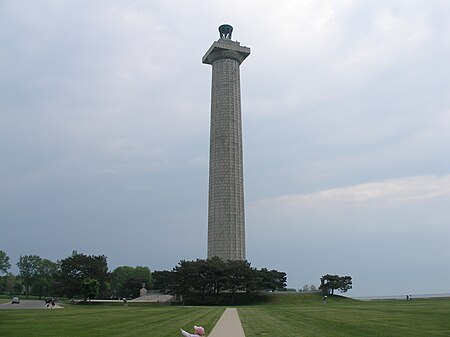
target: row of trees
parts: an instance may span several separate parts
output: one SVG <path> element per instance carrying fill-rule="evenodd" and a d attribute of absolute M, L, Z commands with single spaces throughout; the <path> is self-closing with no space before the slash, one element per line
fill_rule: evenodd
<path fill-rule="evenodd" d="M 260 269 L 253 268 L 248 261 L 236 260 L 223 260 L 216 257 L 208 259 L 198 259 L 195 261 L 187 261 L 183 260 L 171 271 L 159 271 L 153 273 L 154 288 L 167 289 L 170 294 L 181 295 L 184 300 L 194 301 L 198 299 L 203 303 L 208 299 L 214 298 L 215 304 L 227 298 L 233 303 L 236 294 L 242 294 L 249 295 L 264 291 L 286 290 L 286 273 L 264 268 Z"/>
<path fill-rule="evenodd" d="M 286 273 L 264 268 L 260 269 L 253 268 L 248 261 L 236 260 L 223 260 L 219 258 L 201 259 L 194 261 L 181 261 L 170 271 L 156 271 L 152 273 L 148 267 L 132 267 L 124 266 L 116 268 L 113 272 L 108 272 L 107 259 L 103 254 L 98 256 L 80 254 L 75 251 L 68 257 L 60 261 L 55 262 L 32 255 L 21 256 L 17 265 L 19 269 L 19 275 L 15 276 L 8 272 L 10 267 L 9 258 L 4 252 L 0 250 L 0 276 L 0 292 L 33 294 L 39 296 L 55 296 L 95 298 L 95 297 L 108 298 L 137 297 L 143 282 L 155 289 L 163 289 L 172 294 L 179 295 L 185 300 L 204 302 L 213 299 L 217 304 L 225 298 L 233 302 L 236 294 L 245 295 L 250 295 L 266 291 L 286 291 Z M 321 277 L 321 284 L 319 288 L 324 294 L 334 294 L 335 290 L 345 293 L 352 288 L 352 278 L 348 276 L 343 276 L 327 274 Z M 315 291 L 317 287 L 305 285 L 302 291 Z"/>
<path fill-rule="evenodd" d="M 10 267 L 9 258 L 4 251 L 0 251 L 0 275 L 4 274 L 0 280 L 0 291 L 11 293 L 24 293 L 27 297 L 31 294 L 40 298 L 50 296 L 78 297 L 93 298 L 97 296 L 105 298 L 115 297 L 119 298 L 133 296 L 138 296 L 142 283 L 151 283 L 151 273 L 148 267 L 118 267 L 112 272 L 108 272 L 107 259 L 105 255 L 90 255 L 80 254 L 75 251 L 68 257 L 60 261 L 54 262 L 35 255 L 20 256 L 18 263 L 19 272 L 16 276 L 8 272 Z"/>
<path fill-rule="evenodd" d="M 299 289 L 299 291 L 317 291 L 317 287 L 314 285 L 309 285 L 305 284 L 302 289 Z"/>
<path fill-rule="evenodd" d="M 93 298 L 97 297 L 108 298 L 137 297 L 143 283 L 150 285 L 154 289 L 163 289 L 167 292 L 176 295 L 180 295 L 183 300 L 197 298 L 203 302 L 207 297 L 217 302 L 226 297 L 233 302 L 236 294 L 242 294 L 249 295 L 264 291 L 286 290 L 286 273 L 264 268 L 260 269 L 253 268 L 248 261 L 234 260 L 225 261 L 219 258 L 191 261 L 182 261 L 170 271 L 156 271 L 152 274 L 148 267 L 132 267 L 124 266 L 116 268 L 113 272 L 108 272 L 107 259 L 105 255 L 85 255 L 74 251 L 71 256 L 56 262 L 33 255 L 21 256 L 17 265 L 19 269 L 19 273 L 16 277 L 7 271 L 10 267 L 9 258 L 4 252 L 0 251 L 0 273 L 5 275 L 0 282 L 0 291 L 12 293 L 25 293 L 27 297 L 31 294 L 41 297 L 56 296 Z"/>

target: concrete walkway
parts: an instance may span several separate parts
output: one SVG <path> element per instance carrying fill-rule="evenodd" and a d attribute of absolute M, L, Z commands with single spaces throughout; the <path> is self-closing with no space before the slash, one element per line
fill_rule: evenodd
<path fill-rule="evenodd" d="M 245 337 L 245 335 L 236 308 L 227 308 L 220 318 L 215 326 L 211 332 L 208 336 L 211 337 Z"/>

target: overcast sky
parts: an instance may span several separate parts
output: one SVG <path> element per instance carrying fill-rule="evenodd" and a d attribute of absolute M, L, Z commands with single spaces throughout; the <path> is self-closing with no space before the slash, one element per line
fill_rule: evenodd
<path fill-rule="evenodd" d="M 330 1 L 248 1 L 94 1 L 0 0 L 0 249 L 6 252 L 15 266 L 19 256 L 33 254 L 56 261 L 69 256 L 73 250 L 86 254 L 106 254 L 110 270 L 123 265 L 143 265 L 155 270 L 171 269 L 182 259 L 206 258 L 207 238 L 207 202 L 211 66 L 200 63 L 203 55 L 219 36 L 217 27 L 225 22 L 234 26 L 233 39 L 251 48 L 251 54 L 241 66 L 247 257 L 253 266 L 284 270 L 288 275 L 288 286 L 299 289 L 305 284 L 319 285 L 319 278 L 326 273 L 353 276 L 354 287 L 349 296 L 436 293 L 450 292 L 450 4 L 449 0 Z"/>

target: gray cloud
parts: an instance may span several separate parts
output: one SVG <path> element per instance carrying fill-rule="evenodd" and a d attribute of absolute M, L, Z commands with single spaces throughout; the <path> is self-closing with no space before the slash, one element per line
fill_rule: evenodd
<path fill-rule="evenodd" d="M 291 288 L 316 283 L 323 273 L 353 274 L 355 282 L 354 294 L 446 291 L 442 286 L 450 277 L 441 267 L 449 255 L 446 226 L 448 198 L 450 102 L 449 64 L 450 42 L 450 7 L 446 2 L 396 1 L 348 1 L 294 2 L 275 4 L 269 1 L 199 1 L 194 3 L 158 1 L 69 1 L 62 2 L 4 1 L 0 6 L 0 158 L 0 247 L 16 262 L 20 254 L 36 254 L 56 260 L 68 256 L 74 248 L 87 253 L 108 255 L 111 269 L 121 265 L 147 265 L 153 269 L 172 268 L 179 260 L 206 256 L 206 231 L 210 80 L 210 67 L 201 64 L 201 57 L 218 35 L 217 26 L 228 21 L 236 28 L 232 36 L 253 50 L 241 68 L 243 108 L 248 257 L 253 264 L 287 271 Z M 21 246 L 12 245 L 11 237 L 20 237 Z M 406 289 L 392 286 L 404 282 Z"/>

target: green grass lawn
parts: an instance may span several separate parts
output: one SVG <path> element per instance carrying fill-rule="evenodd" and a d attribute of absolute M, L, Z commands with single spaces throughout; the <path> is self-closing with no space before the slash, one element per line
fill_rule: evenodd
<path fill-rule="evenodd" d="M 267 302 L 257 305 L 239 306 L 238 311 L 247 337 L 263 336 L 278 337 L 291 337 L 310 336 L 319 337 L 354 336 L 363 337 L 370 336 L 415 337 L 450 336 L 450 299 L 419 299 L 409 302 L 397 300 L 387 301 L 358 301 L 337 297 L 329 298 L 327 304 L 322 304 L 321 295 L 288 294 L 271 296 Z M 186 307 L 152 306 L 131 303 L 128 307 L 116 305 L 65 305 L 65 309 L 11 310 L 0 310 L 0 336 L 40 336 L 135 336 L 149 336 L 160 337 L 179 336 L 179 327 L 190 329 L 195 324 L 202 324 L 209 333 L 225 309 L 221 307 Z"/>
<path fill-rule="evenodd" d="M 87 336 L 91 337 L 114 336 L 131 336 L 135 337 L 144 336 L 166 337 L 181 336 L 179 332 L 180 327 L 191 330 L 194 324 L 202 324 L 207 331 L 211 330 L 223 312 L 225 308 L 209 307 L 184 307 L 129 305 L 129 307 L 105 305 L 69 305 L 62 309 L 50 309 L 0 310 L 0 336 L 5 337 L 9 336 L 32 337 L 56 337 Z"/>
<path fill-rule="evenodd" d="M 431 299 L 415 300 L 410 302 L 397 300 L 383 301 L 358 301 L 337 297 L 329 298 L 327 304 L 323 304 L 319 295 L 283 295 L 274 297 L 270 303 L 264 305 L 239 308 L 239 314 L 247 337 L 259 336 L 294 337 L 311 337 L 315 336 L 328 337 L 362 337 L 370 336 L 415 337 L 450 336 L 450 299 Z"/>

